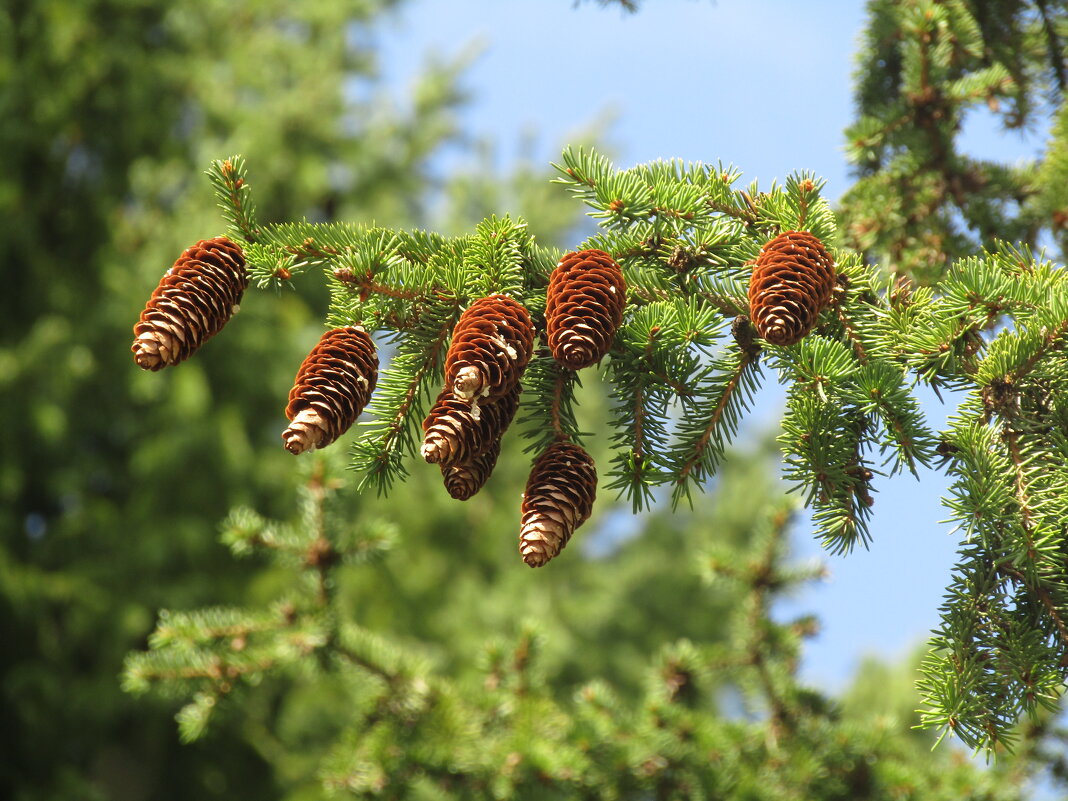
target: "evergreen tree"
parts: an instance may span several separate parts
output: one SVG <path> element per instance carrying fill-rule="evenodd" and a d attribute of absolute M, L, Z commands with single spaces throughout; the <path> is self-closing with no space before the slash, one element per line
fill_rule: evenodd
<path fill-rule="evenodd" d="M 270 796 L 272 781 L 261 756 L 237 737 L 211 751 L 179 747 L 168 705 L 136 701 L 122 693 L 117 679 L 125 652 L 142 645 L 159 606 L 239 602 L 257 577 L 245 566 L 221 557 L 210 533 L 232 503 L 248 503 L 280 515 L 295 500 L 287 454 L 275 452 L 280 399 L 328 301 L 318 288 L 257 298 L 226 337 L 238 350 L 206 348 L 171 377 L 132 374 L 128 354 L 111 346 L 127 337 L 145 293 L 185 243 L 204 230 L 221 231 L 209 188 L 197 174 L 208 155 L 238 148 L 256 159 L 265 214 L 325 220 L 341 213 L 413 226 L 430 218 L 428 192 L 440 184 L 430 162 L 442 145 L 459 140 L 453 112 L 464 99 L 458 80 L 462 64 L 438 63 L 412 87 L 420 102 L 389 108 L 376 66 L 377 27 L 393 2 L 248 2 L 162 3 L 121 0 L 13 2 L 0 6 L 0 262 L 5 280 L 0 321 L 0 408 L 7 423 L 0 455 L 0 684 L 0 797 L 23 799 L 194 797 Z"/>
<path fill-rule="evenodd" d="M 1049 722 L 1063 681 L 1064 297 L 1062 270 L 1026 250 L 1060 208 L 1063 123 L 1055 127 L 1047 159 L 1024 177 L 950 160 L 964 109 L 991 97 L 1026 116 L 1054 97 L 1064 10 L 1060 3 L 872 2 L 872 33 L 862 54 L 859 183 L 835 219 L 814 176 L 796 175 L 781 187 L 740 186 L 734 167 L 661 162 L 620 171 L 587 147 L 566 150 L 557 179 L 599 219 L 600 231 L 581 244 L 556 237 L 571 219 L 557 185 L 556 209 L 521 220 L 460 183 L 453 191 L 487 218 L 476 225 L 449 216 L 447 236 L 425 233 L 426 158 L 451 131 L 449 109 L 459 99 L 451 72 L 428 76 L 412 119 L 363 114 L 378 125 L 354 138 L 337 91 L 342 73 L 373 83 L 372 50 L 354 43 L 385 4 L 213 4 L 179 9 L 97 0 L 78 6 L 17 3 L 0 13 L 9 41 L 0 144 L 13 146 L 20 172 L 5 175 L 4 265 L 20 265 L 20 296 L 48 297 L 49 315 L 12 303 L 3 331 L 4 407 L 33 448 L 4 448 L 0 601 L 4 614 L 5 761 L 0 778 L 18 798 L 182 795 L 318 798 L 325 789 L 381 797 L 1021 798 L 1035 765 L 1057 762 L 1062 735 Z M 773 600 L 820 571 L 790 563 L 783 545 L 794 506 L 770 490 L 768 456 L 729 450 L 751 395 L 772 373 L 792 387 L 779 445 L 829 548 L 847 551 L 866 538 L 879 450 L 893 471 L 942 460 L 958 479 L 951 504 L 969 535 L 936 650 L 926 659 L 928 720 L 978 744 L 1016 743 L 1016 755 L 982 771 L 911 726 L 916 699 L 869 666 L 839 704 L 797 683 L 798 653 L 815 620 L 777 621 Z M 443 384 L 453 324 L 478 299 L 496 291 L 523 301 L 538 328 L 514 433 L 505 433 L 491 481 L 465 504 L 446 498 L 439 469 L 420 462 L 421 421 Z M 250 157 L 213 163 L 211 175 L 256 284 L 299 292 L 246 293 L 242 314 L 194 358 L 159 375 L 138 375 L 116 347 L 153 280 L 184 244 L 221 231 L 190 165 L 236 150 Z M 277 439 L 286 386 L 316 337 L 307 321 L 328 303 L 313 277 L 326 277 L 330 327 L 366 326 L 382 351 L 379 383 L 352 455 L 361 483 L 390 493 L 351 495 L 339 458 L 345 445 L 301 457 L 301 510 L 289 512 L 296 472 Z M 541 342 L 550 275 L 564 249 L 606 251 L 622 265 L 629 303 L 599 370 L 561 367 Z M 527 571 L 516 552 L 520 491 L 533 458 L 559 439 L 581 443 L 604 476 L 591 519 L 545 570 Z M 910 392 L 914 380 L 971 393 L 946 432 L 931 432 Z M 837 261 L 831 287 L 818 249 L 793 267 L 769 244 L 792 229 L 808 233 Z M 126 658 L 126 688 L 162 701 L 122 700 L 111 693 L 120 655 L 150 629 L 149 608 L 205 608 L 162 613 L 147 646 Z M 641 513 L 638 536 L 619 544 L 613 490 Z M 235 555 L 259 557 L 255 565 L 223 559 L 204 534 L 232 503 L 222 539 Z M 179 731 L 198 745 L 175 750 L 158 713 L 180 698 Z M 997 179 L 955 194 L 941 184 L 975 171 Z M 594 310 L 578 305 L 579 320 L 612 320 L 605 282 Z M 42 83 L 67 85 L 51 105 L 34 102 Z M 774 291 L 793 314 L 776 325 Z M 385 228 L 330 222 L 372 216 Z M 751 299 L 754 267 L 770 282 Z"/>
<path fill-rule="evenodd" d="M 125 686 L 136 694 L 152 689 L 184 701 L 177 718 L 184 738 L 195 739 L 222 720 L 233 719 L 273 764 L 285 798 L 318 797 L 315 788 L 357 797 L 511 798 L 1024 799 L 1032 759 L 1030 751 L 982 770 L 945 747 L 931 753 L 932 735 L 909 730 L 915 703 L 910 674 L 873 666 L 838 704 L 799 684 L 795 674 L 802 642 L 819 628 L 809 616 L 780 623 L 772 613 L 775 599 L 823 573 L 820 564 L 794 564 L 785 556 L 786 537 L 796 504 L 772 491 L 771 450 L 729 454 L 712 495 L 698 498 L 694 512 L 655 511 L 644 533 L 603 559 L 563 559 L 537 573 L 503 566 L 516 557 L 491 534 L 511 516 L 498 502 L 482 504 L 474 515 L 487 531 L 465 531 L 449 540 L 454 564 L 430 566 L 419 556 L 444 529 L 464 523 L 464 509 L 448 512 L 440 530 L 381 504 L 350 495 L 336 455 L 312 456 L 301 467 L 304 484 L 301 510 L 289 523 L 269 521 L 246 508 L 233 511 L 221 536 L 234 553 L 276 565 L 270 587 L 253 605 L 162 613 L 149 650 L 129 655 Z M 441 609 L 419 621 L 398 616 L 399 609 Z M 474 550 L 482 554 L 482 571 L 463 570 Z M 406 487 L 429 491 L 417 474 Z"/>
<path fill-rule="evenodd" d="M 1057 125 L 1046 162 L 1025 169 L 977 163 L 955 153 L 962 115 L 975 103 L 1009 103 L 1008 122 L 1021 125 L 1044 98 L 1062 98 L 1060 34 L 1068 17 L 1059 3 L 872 2 L 858 89 L 862 118 L 849 132 L 859 182 L 845 199 L 841 225 L 813 175 L 794 174 L 781 186 L 737 185 L 741 172 L 730 166 L 661 161 L 620 170 L 590 148 L 565 149 L 556 181 L 592 210 L 600 230 L 566 255 L 542 246 L 522 219 L 491 216 L 460 237 L 353 224 L 265 223 L 257 216 L 243 159 L 215 161 L 209 171 L 235 240 L 242 242 L 255 283 L 269 287 L 318 271 L 331 287 L 330 326 L 363 326 L 396 350 L 381 376 L 351 460 L 361 487 L 407 497 L 423 420 L 435 395 L 463 408 L 450 414 L 456 437 L 480 443 L 455 469 L 469 470 L 464 497 L 487 480 L 501 437 L 472 434 L 474 422 L 523 380 L 519 426 L 536 461 L 526 491 L 520 549 L 530 565 L 554 559 L 589 513 L 590 488 L 583 443 L 607 455 L 607 482 L 638 511 L 668 496 L 675 507 L 722 470 L 730 441 L 767 372 L 790 387 L 779 440 L 789 481 L 802 493 L 826 548 L 841 553 L 867 542 L 876 475 L 939 465 L 957 479 L 947 503 L 966 540 L 931 651 L 923 662 L 924 724 L 979 748 L 1010 745 L 1057 709 L 1068 662 L 1068 579 L 1064 564 L 1068 443 L 1065 398 L 1068 291 L 1062 267 L 1031 253 L 1054 197 L 1063 129 Z M 404 663 L 400 644 L 348 629 L 321 592 L 317 613 L 296 628 L 332 655 L 380 676 L 385 694 L 324 769 L 325 781 L 365 793 L 405 794 L 425 779 L 439 790 L 513 792 L 508 763 L 464 751 L 465 736 L 492 753 L 488 723 L 459 697 Z M 127 675 L 133 689 L 159 685 L 197 693 L 181 718 L 187 736 L 197 735 L 219 701 L 247 674 L 257 678 L 292 655 L 291 635 L 267 637 L 263 661 L 224 657 L 211 615 L 183 618 L 178 637 L 163 623 L 152 653 L 131 658 Z M 797 736 L 795 756 L 812 748 L 801 734 L 820 717 L 819 704 L 788 681 L 789 650 L 763 656 L 751 633 L 772 627 L 760 598 L 783 566 L 768 555 L 744 594 L 757 610 L 726 648 L 756 680 L 769 711 L 762 737 Z M 536 777 L 571 795 L 614 785 L 619 795 L 651 788 L 612 784 L 599 757 L 546 741 L 583 719 L 582 712 L 544 708 L 530 715 L 549 728 L 505 730 L 538 753 L 516 750 L 515 766 L 535 764 Z M 601 359 L 613 400 L 599 432 L 583 434 L 576 371 Z M 964 391 L 966 397 L 945 432 L 931 430 L 912 391 L 917 382 Z M 669 760 L 672 779 L 654 791 L 673 795 L 714 793 L 743 774 L 687 773 Z M 778 795 L 812 797 L 802 765 L 793 763 Z M 720 737 L 725 725 L 687 720 L 686 738 Z M 591 355 L 568 357 L 557 334 L 561 329 Z M 720 664 L 701 649 L 684 673 Z M 218 679 L 212 666 L 232 664 L 233 676 Z M 560 277 L 578 263 L 588 264 L 577 278 Z M 838 798 L 861 793 L 844 779 Z M 631 775 L 641 772 L 633 754 L 623 761 Z M 530 349 L 530 323 L 545 339 Z M 518 677 L 524 698 L 536 688 Z M 524 670 L 530 644 L 520 639 Z M 614 310 L 626 291 L 626 313 Z"/>

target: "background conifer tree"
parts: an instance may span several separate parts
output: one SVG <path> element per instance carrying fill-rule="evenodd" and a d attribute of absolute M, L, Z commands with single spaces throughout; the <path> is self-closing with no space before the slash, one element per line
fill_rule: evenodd
<path fill-rule="evenodd" d="M 18 798 L 105 794 L 308 798 L 333 790 L 365 797 L 1022 798 L 1035 767 L 1056 761 L 1061 735 L 1050 722 L 1063 679 L 1064 297 L 1062 271 L 1025 250 L 1056 218 L 1061 125 L 1023 203 L 1018 175 L 948 160 L 964 108 L 993 99 L 1033 114 L 1043 96 L 1059 102 L 1055 58 L 1065 10 L 1056 3 L 874 2 L 862 69 L 858 185 L 835 218 L 815 176 L 799 174 L 780 187 L 741 184 L 737 169 L 663 162 L 620 170 L 590 148 L 568 148 L 556 173 L 561 186 L 520 182 L 520 197 L 555 200 L 549 213 L 504 217 L 464 181 L 449 190 L 485 220 L 454 203 L 441 235 L 422 233 L 426 158 L 449 133 L 456 88 L 448 72 L 429 77 L 415 115 L 353 138 L 338 132 L 337 76 L 345 69 L 369 76 L 371 49 L 345 47 L 343 20 L 369 20 L 382 6 L 250 6 L 238 33 L 232 4 L 184 13 L 99 3 L 46 20 L 33 5 L 7 11 L 19 61 L 2 135 L 17 144 L 26 173 L 6 180 L 36 192 L 7 218 L 5 264 L 34 264 L 21 279 L 53 304 L 45 318 L 15 307 L 5 338 L 8 419 L 28 420 L 31 451 L 5 449 L 3 625 L 9 627 L 4 682 L 13 737 L 2 777 Z M 958 479 L 951 502 L 971 538 L 946 604 L 940 651 L 926 657 L 927 721 L 975 744 L 1016 743 L 1016 755 L 982 771 L 945 748 L 930 754 L 933 731 L 912 731 L 911 671 L 869 667 L 840 701 L 806 689 L 795 678 L 800 646 L 817 622 L 776 620 L 773 600 L 821 571 L 789 560 L 783 545 L 796 507 L 769 489 L 770 454 L 730 450 L 753 391 L 777 374 L 792 388 L 778 447 L 829 548 L 846 551 L 865 540 L 881 458 L 900 471 L 942 460 Z M 563 251 L 583 246 L 609 251 L 624 267 L 630 306 L 603 367 L 574 376 L 537 351 L 525 376 L 522 408 L 487 488 L 465 505 L 445 499 L 437 469 L 418 460 L 419 423 L 442 380 L 440 359 L 454 319 L 470 301 L 497 290 L 522 297 L 539 325 L 549 273 Z M 239 150 L 249 159 L 213 165 L 215 186 L 259 285 L 298 288 L 275 296 L 249 289 L 239 321 L 173 373 L 139 376 L 120 347 L 141 297 L 184 245 L 220 228 L 195 166 Z M 336 326 L 362 322 L 377 333 L 385 367 L 367 425 L 350 438 L 359 482 L 392 493 L 352 495 L 343 444 L 294 468 L 273 430 L 296 364 L 318 338 L 320 315 Z M 583 442 L 605 478 L 585 536 L 610 553 L 597 559 L 573 544 L 545 570 L 527 571 L 515 551 L 517 500 L 532 458 L 561 433 Z M 782 347 L 763 344 L 748 322 L 747 278 L 766 241 L 798 227 L 819 237 L 836 257 L 837 288 L 804 340 Z M 131 97 L 103 95 L 132 118 L 158 81 L 175 80 L 174 107 L 153 117 L 128 152 L 95 121 L 101 100 L 92 77 L 115 69 Z M 909 390 L 914 379 L 971 393 L 947 431 L 933 432 Z M 34 84 L 62 74 L 73 104 L 26 134 Z M 644 513 L 640 535 L 608 549 L 613 492 Z M 571 221 L 564 189 L 591 208 L 600 230 L 581 244 L 556 237 Z M 94 260 L 75 285 L 45 281 L 46 269 L 73 258 Z M 998 177 L 975 196 L 948 191 L 955 170 Z M 62 183 L 72 180 L 106 219 L 80 219 Z M 230 562 L 205 535 L 230 505 L 222 541 L 242 562 Z M 119 654 L 128 649 L 124 686 L 152 701 L 111 694 Z M 227 73 L 265 50 L 275 54 L 265 72 Z M 285 98 L 323 87 L 315 115 Z M 197 745 L 176 749 L 165 718 L 179 707 L 179 733 Z M 984 227 L 999 202 L 1010 211 L 1003 227 Z M 86 56 L 86 70 L 61 69 L 72 51 Z M 328 222 L 369 218 L 371 209 L 382 228 Z M 327 52 L 339 71 L 324 74 L 314 55 Z M 115 38 L 88 36 L 106 18 Z M 887 89 L 862 99 L 878 72 Z M 89 409 L 74 399 L 107 398 Z"/>
<path fill-rule="evenodd" d="M 236 350 L 205 348 L 162 383 L 129 371 L 129 355 L 111 347 L 130 333 L 130 314 L 178 253 L 204 229 L 222 229 L 200 166 L 220 150 L 241 150 L 256 159 L 260 182 L 273 188 L 260 207 L 274 218 L 374 217 L 398 225 L 427 224 L 445 179 L 430 166 L 443 145 L 461 143 L 454 112 L 466 100 L 460 80 L 464 62 L 434 62 L 416 78 L 414 104 L 392 102 L 377 72 L 377 38 L 394 2 L 222 2 L 166 4 L 120 0 L 13 2 L 0 7 L 0 149 L 0 259 L 6 286 L 0 294 L 0 408 L 9 422 L 0 452 L 0 669 L 4 694 L 0 712 L 0 797 L 26 799 L 192 797 L 270 797 L 274 781 L 257 751 L 236 735 L 218 763 L 209 751 L 179 747 L 169 706 L 123 696 L 117 679 L 125 652 L 144 643 L 159 607 L 240 602 L 257 576 L 248 567 L 225 558 L 212 534 L 232 503 L 242 502 L 281 516 L 296 498 L 289 455 L 275 451 L 280 402 L 302 353 L 316 341 L 328 298 L 320 286 L 263 296 L 240 314 L 245 325 L 225 331 Z"/>

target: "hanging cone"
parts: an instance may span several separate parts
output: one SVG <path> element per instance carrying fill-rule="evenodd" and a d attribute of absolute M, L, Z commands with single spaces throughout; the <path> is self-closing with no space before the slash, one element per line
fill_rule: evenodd
<path fill-rule="evenodd" d="M 463 501 L 467 500 L 479 491 L 486 482 L 491 474 L 499 456 L 501 444 L 499 439 L 493 442 L 482 454 L 474 457 L 469 461 L 457 463 L 451 466 L 440 465 L 445 487 L 450 496 L 455 499 Z"/>
<path fill-rule="evenodd" d="M 378 359 L 374 343 L 361 326 L 334 329 L 326 332 L 304 360 L 297 373 L 285 413 L 291 424 L 282 434 L 286 449 L 295 455 L 331 444 L 351 426 L 368 403 L 377 381 Z"/>
<path fill-rule="evenodd" d="M 519 544 L 521 557 L 530 567 L 540 567 L 556 556 L 565 546 L 573 533 L 590 515 L 596 492 L 597 476 L 593 460 L 581 447 L 562 440 L 555 443 L 540 455 L 533 465 L 523 497 L 521 526 Z"/>
<path fill-rule="evenodd" d="M 534 328 L 527 310 L 520 304 L 506 295 L 496 294 L 477 300 L 462 314 L 453 331 L 453 337 L 445 362 L 446 384 L 460 400 L 496 399 L 508 394 L 518 382 L 531 356 L 533 344 Z"/>
<path fill-rule="evenodd" d="M 225 236 L 207 240 L 202 240 L 184 251 L 165 274 L 154 291 L 134 328 L 135 338 L 131 348 L 136 362 L 142 369 L 156 371 L 184 360 L 219 331 L 237 310 L 248 281 L 242 248 Z"/>
<path fill-rule="evenodd" d="M 818 238 L 807 232 L 786 231 L 765 244 L 755 264 L 748 292 L 751 319 L 760 337 L 776 345 L 791 345 L 803 338 L 813 327 L 820 313 L 830 300 L 835 281 L 834 261 Z"/>
<path fill-rule="evenodd" d="M 474 403 L 456 398 L 450 389 L 443 390 L 423 423 L 424 437 L 421 453 L 427 462 L 449 466 L 459 462 L 468 461 L 486 451 L 493 443 L 501 438 L 511 422 L 517 410 L 522 389 L 518 382 L 508 394 L 496 401 Z"/>
<path fill-rule="evenodd" d="M 555 360 L 570 369 L 577 370 L 594 364 L 606 354 L 622 321 L 626 291 L 622 270 L 610 255 L 600 250 L 593 249 L 566 254 L 550 276 L 545 314 L 547 343 Z"/>

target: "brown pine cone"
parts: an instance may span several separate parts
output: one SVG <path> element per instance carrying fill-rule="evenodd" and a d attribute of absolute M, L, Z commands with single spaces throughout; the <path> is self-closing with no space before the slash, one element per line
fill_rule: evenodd
<path fill-rule="evenodd" d="M 581 447 L 565 441 L 555 443 L 540 455 L 533 465 L 523 497 L 521 527 L 519 542 L 521 557 L 531 567 L 543 566 L 563 549 L 573 533 L 590 515 L 596 492 L 597 476 L 593 460 Z"/>
<path fill-rule="evenodd" d="M 748 293 L 751 319 L 760 337 L 776 345 L 791 345 L 799 341 L 813 328 L 820 313 L 830 300 L 835 281 L 835 262 L 818 238 L 807 232 L 786 231 L 764 245 L 754 267 Z"/>
<path fill-rule="evenodd" d="M 531 356 L 533 344 L 534 328 L 527 310 L 507 295 L 495 294 L 477 300 L 462 314 L 453 331 L 453 337 L 445 362 L 446 384 L 458 398 L 469 401 L 473 399 L 496 399 L 508 394 L 518 382 Z"/>
<path fill-rule="evenodd" d="M 456 463 L 451 466 L 440 465 L 445 487 L 450 496 L 455 499 L 463 501 L 467 500 L 479 491 L 484 485 L 490 476 L 500 454 L 501 442 L 498 438 L 482 454 L 475 456 L 468 461 Z"/>
<path fill-rule="evenodd" d="M 202 240 L 184 251 L 165 274 L 151 296 L 134 328 L 135 338 L 131 348 L 136 362 L 142 369 L 156 371 L 182 361 L 190 356 L 205 342 L 219 332 L 237 309 L 249 281 L 242 248 L 226 237 L 222 236 L 208 240 Z"/>
<path fill-rule="evenodd" d="M 378 358 L 373 341 L 361 326 L 334 329 L 326 332 L 304 360 L 297 373 L 285 413 L 291 424 L 282 434 L 286 449 L 295 455 L 331 444 L 351 426 L 368 403 L 377 381 Z"/>
<path fill-rule="evenodd" d="M 574 371 L 594 364 L 606 354 L 622 321 L 626 291 L 622 270 L 610 255 L 600 250 L 591 249 L 565 254 L 551 275 L 548 288 L 545 318 L 548 345 L 556 361 Z"/>
<path fill-rule="evenodd" d="M 427 462 L 449 466 L 459 462 L 468 461 L 484 452 L 497 440 L 501 438 L 510 424 L 517 410 L 522 389 L 517 383 L 510 393 L 495 401 L 478 403 L 458 399 L 449 388 L 442 391 L 433 407 L 423 422 L 424 438 L 421 452 Z"/>

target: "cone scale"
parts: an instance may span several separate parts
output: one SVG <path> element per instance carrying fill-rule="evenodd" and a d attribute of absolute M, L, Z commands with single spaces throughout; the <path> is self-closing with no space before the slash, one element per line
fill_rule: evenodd
<path fill-rule="evenodd" d="M 522 305 L 506 295 L 495 294 L 477 300 L 463 312 L 453 331 L 453 338 L 445 361 L 446 385 L 458 399 L 468 401 L 498 399 L 510 393 L 518 382 L 531 356 L 533 346 L 534 328 L 528 312 Z"/>
<path fill-rule="evenodd" d="M 596 492 L 597 476 L 593 460 L 582 448 L 570 442 L 562 441 L 553 444 L 540 455 L 533 465 L 523 497 L 519 549 L 523 561 L 531 567 L 542 567 L 561 552 L 576 529 L 590 517 Z"/>
<path fill-rule="evenodd" d="M 328 446 L 349 429 L 366 406 L 377 383 L 378 359 L 374 343 L 361 326 L 332 329 L 323 334 L 319 342 L 304 360 L 297 373 L 285 412 L 291 424 L 282 434 L 285 448 L 295 455 L 305 451 Z"/>
<path fill-rule="evenodd" d="M 515 415 L 522 389 L 517 383 L 508 394 L 498 400 L 481 403 L 465 401 L 456 397 L 450 389 L 444 390 L 423 422 L 424 437 L 421 453 L 426 462 L 449 466 L 470 460 L 486 451 L 502 437 Z"/>
<path fill-rule="evenodd" d="M 135 338 L 131 348 L 136 362 L 143 370 L 157 371 L 185 360 L 198 350 L 205 342 L 219 332 L 237 310 L 249 281 L 242 248 L 225 236 L 207 240 L 202 240 L 184 251 L 162 278 L 154 291 L 134 328 Z"/>
<path fill-rule="evenodd" d="M 455 464 L 451 466 L 440 465 L 444 483 L 446 490 L 453 499 L 464 501 L 468 500 L 482 488 L 491 474 L 499 456 L 500 450 L 500 439 L 493 442 L 485 452 L 466 461 Z"/>
<path fill-rule="evenodd" d="M 554 360 L 574 371 L 593 365 L 606 355 L 621 323 L 625 304 L 626 288 L 621 268 L 610 255 L 601 250 L 592 249 L 565 254 L 550 276 L 545 316 L 547 341 Z"/>
<path fill-rule="evenodd" d="M 797 343 L 813 328 L 820 313 L 829 303 L 835 283 L 835 267 L 833 259 L 818 238 L 808 232 L 786 231 L 766 243 L 756 261 L 751 279 L 748 293 L 750 317 L 759 336 L 776 345 L 785 346 Z"/>

